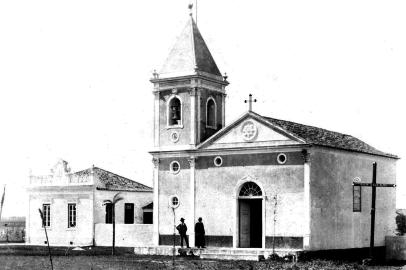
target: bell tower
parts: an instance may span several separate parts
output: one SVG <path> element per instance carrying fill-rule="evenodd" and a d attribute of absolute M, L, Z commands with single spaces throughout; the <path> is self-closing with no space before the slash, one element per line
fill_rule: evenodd
<path fill-rule="evenodd" d="M 228 84 L 227 76 L 222 76 L 192 16 L 191 15 L 186 25 L 169 54 L 162 68 L 159 72 L 154 71 L 152 80 L 154 99 L 154 149 L 159 150 L 180 150 L 193 149 L 223 127 L 225 123 L 225 99 L 226 95 L 225 88 Z"/>

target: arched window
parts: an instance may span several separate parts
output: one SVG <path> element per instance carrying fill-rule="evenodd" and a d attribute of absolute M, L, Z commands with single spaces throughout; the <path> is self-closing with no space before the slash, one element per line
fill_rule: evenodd
<path fill-rule="evenodd" d="M 168 125 L 172 126 L 173 125 L 181 125 L 181 104 L 180 100 L 176 97 L 173 97 L 170 101 L 168 107 L 169 105 L 168 112 Z"/>
<path fill-rule="evenodd" d="M 242 187 L 240 191 L 239 196 L 262 196 L 262 192 L 261 189 L 256 183 L 252 182 L 246 182 Z"/>
<path fill-rule="evenodd" d="M 216 104 L 213 98 L 210 97 L 207 101 L 206 108 L 207 115 L 206 116 L 206 122 L 208 127 L 211 127 L 216 128 Z"/>

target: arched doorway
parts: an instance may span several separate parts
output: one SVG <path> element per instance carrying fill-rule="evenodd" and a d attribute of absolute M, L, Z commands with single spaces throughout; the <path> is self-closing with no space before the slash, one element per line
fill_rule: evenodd
<path fill-rule="evenodd" d="M 238 240 L 238 247 L 243 248 L 262 248 L 262 242 L 262 201 L 263 197 L 261 188 L 257 184 L 253 182 L 245 182 L 241 187 L 238 196 L 238 233 L 239 231 Z"/>

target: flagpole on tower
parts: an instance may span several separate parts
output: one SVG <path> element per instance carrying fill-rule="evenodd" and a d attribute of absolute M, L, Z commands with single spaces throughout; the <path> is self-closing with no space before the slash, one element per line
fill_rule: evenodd
<path fill-rule="evenodd" d="M 193 17 L 193 6 L 195 6 L 195 21 L 197 26 L 197 0 L 195 0 L 195 4 L 194 5 L 192 1 L 191 0 L 188 6 L 189 10 L 189 15 Z"/>

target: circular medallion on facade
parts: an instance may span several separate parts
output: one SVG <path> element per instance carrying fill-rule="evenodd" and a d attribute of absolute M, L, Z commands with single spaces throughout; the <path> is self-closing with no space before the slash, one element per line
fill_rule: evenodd
<path fill-rule="evenodd" d="M 177 131 L 173 131 L 170 136 L 170 140 L 175 143 L 178 142 L 179 138 L 179 133 Z"/>
<path fill-rule="evenodd" d="M 258 131 L 257 127 L 256 126 L 253 121 L 246 121 L 243 125 L 241 129 L 242 138 L 246 141 L 251 141 L 255 139 L 257 135 Z"/>

